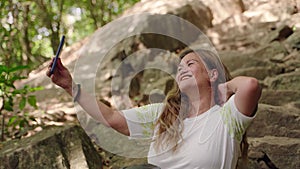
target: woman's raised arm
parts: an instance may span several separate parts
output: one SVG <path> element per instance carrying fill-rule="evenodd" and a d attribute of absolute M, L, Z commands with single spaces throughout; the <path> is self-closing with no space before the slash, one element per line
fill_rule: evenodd
<path fill-rule="evenodd" d="M 227 90 L 227 96 L 230 95 L 235 94 L 235 100 L 234 100 L 237 107 L 240 112 L 247 116 L 252 116 L 254 113 L 257 107 L 258 102 L 261 95 L 261 88 L 259 84 L 258 80 L 252 77 L 240 76 L 238 76 L 229 81 L 222 85 L 225 85 L 225 90 Z M 223 88 L 224 90 L 224 86 L 220 88 Z"/>
<path fill-rule="evenodd" d="M 50 74 L 50 69 L 53 63 L 53 61 L 50 63 L 49 68 L 47 72 L 47 76 L 51 78 L 52 82 L 57 85 L 64 89 L 70 96 L 75 97 L 79 91 L 79 93 L 78 97 L 76 97 L 76 100 L 85 111 L 92 117 L 104 125 L 108 127 L 111 127 L 121 133 L 128 136 L 129 132 L 126 120 L 124 116 L 123 116 L 121 112 L 114 110 L 103 103 L 99 101 L 97 101 L 95 97 L 92 96 L 83 90 L 78 88 L 78 87 L 74 82 L 70 73 L 67 68 L 63 65 L 60 59 L 58 59 L 57 63 L 56 68 L 53 73 L 54 74 Z"/>

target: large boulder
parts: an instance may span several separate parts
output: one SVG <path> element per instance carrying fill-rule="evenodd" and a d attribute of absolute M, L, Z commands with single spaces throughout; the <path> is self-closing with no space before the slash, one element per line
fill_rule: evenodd
<path fill-rule="evenodd" d="M 85 133 L 81 127 L 74 125 L 67 125 L 63 127 L 50 127 L 47 129 L 45 129 L 33 136 L 28 138 L 6 142 L 0 150 L 0 169 L 18 168 L 20 169 L 37 168 L 50 169 L 54 168 L 59 169 L 73 169 L 77 168 L 84 169 L 102 169 L 102 159 L 96 150 L 92 143 L 90 139 Z"/>
<path fill-rule="evenodd" d="M 210 6 L 204 5 L 205 1 L 193 0 L 171 0 L 173 1 L 165 0 L 159 0 L 161 1 L 153 0 L 146 0 L 138 3 L 134 5 L 134 6 L 123 13 L 123 16 L 127 16 L 129 15 L 142 13 L 159 14 L 170 14 L 175 15 L 184 19 L 190 22 L 195 25 L 203 31 L 204 31 L 209 28 L 213 26 L 212 25 L 213 16 L 209 7 Z"/>

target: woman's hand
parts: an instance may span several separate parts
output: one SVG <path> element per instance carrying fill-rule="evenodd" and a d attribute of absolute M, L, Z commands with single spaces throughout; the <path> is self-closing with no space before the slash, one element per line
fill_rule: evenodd
<path fill-rule="evenodd" d="M 235 103 L 239 111 L 245 115 L 250 116 L 252 116 L 255 111 L 257 107 L 258 102 L 261 95 L 261 89 L 258 80 L 252 77 L 240 76 L 236 77 L 229 81 L 225 83 L 218 86 L 220 99 L 225 103 L 229 97 L 233 94 L 235 94 Z"/>
<path fill-rule="evenodd" d="M 77 101 L 84 110 L 92 117 L 97 121 L 108 127 L 111 127 L 121 133 L 125 135 L 129 136 L 129 131 L 128 126 L 126 120 L 124 116 L 121 112 L 115 111 L 114 110 L 103 103 L 98 101 L 96 98 L 83 90 L 81 90 L 80 94 L 77 100 Z M 46 73 L 48 77 L 50 77 L 53 83 L 61 87 L 65 90 L 72 96 L 72 87 L 76 86 L 69 71 L 68 70 L 62 63 L 60 59 L 58 59 L 57 62 L 56 67 L 52 75 L 50 75 L 50 70 L 52 66 L 53 62 L 53 59 L 49 66 L 47 73 Z"/>
<path fill-rule="evenodd" d="M 63 65 L 60 58 L 58 58 L 56 66 L 52 75 L 50 75 L 50 70 L 52 66 L 54 59 L 52 61 L 49 65 L 48 69 L 46 73 L 47 76 L 50 77 L 53 83 L 59 86 L 65 90 L 71 95 L 72 95 L 72 81 L 73 83 L 72 77 L 70 73 L 67 68 Z"/>

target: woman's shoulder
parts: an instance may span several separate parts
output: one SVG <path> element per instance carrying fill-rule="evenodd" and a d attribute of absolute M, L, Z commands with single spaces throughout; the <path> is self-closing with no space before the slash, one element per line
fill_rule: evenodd
<path fill-rule="evenodd" d="M 135 107 L 130 109 L 122 110 L 122 111 L 125 115 L 126 116 L 134 116 L 139 119 L 148 119 L 148 118 L 152 119 L 156 119 L 162 112 L 164 107 L 164 103 L 150 103 L 152 104 L 142 105 L 144 106 Z"/>

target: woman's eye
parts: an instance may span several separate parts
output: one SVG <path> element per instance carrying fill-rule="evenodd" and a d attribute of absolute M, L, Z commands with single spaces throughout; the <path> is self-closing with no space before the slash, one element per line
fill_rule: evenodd
<path fill-rule="evenodd" d="M 187 65 L 189 66 L 193 64 L 193 62 L 189 62 Z"/>

